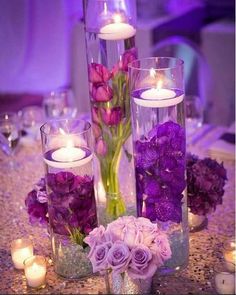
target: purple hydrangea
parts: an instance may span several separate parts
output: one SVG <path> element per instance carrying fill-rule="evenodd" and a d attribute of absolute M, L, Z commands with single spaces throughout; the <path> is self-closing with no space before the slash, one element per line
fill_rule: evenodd
<path fill-rule="evenodd" d="M 220 164 L 216 161 L 210 158 L 199 159 L 195 155 L 189 154 L 187 158 L 187 178 L 188 186 L 187 184 L 188 198 L 188 206 L 193 214 L 201 215 L 205 215 L 215 210 L 218 204 L 222 204 L 223 200 L 222 198 L 224 194 L 224 186 L 227 179 L 226 171 L 222 163 Z"/>
<path fill-rule="evenodd" d="M 170 221 L 178 223 L 182 222 L 182 205 L 183 191 L 186 187 L 185 172 L 185 129 L 178 124 L 171 121 L 169 121 L 162 124 L 158 124 L 148 133 L 148 137 L 135 142 L 135 166 L 136 180 L 137 200 L 138 216 L 143 216 L 148 218 L 152 221 Z"/>

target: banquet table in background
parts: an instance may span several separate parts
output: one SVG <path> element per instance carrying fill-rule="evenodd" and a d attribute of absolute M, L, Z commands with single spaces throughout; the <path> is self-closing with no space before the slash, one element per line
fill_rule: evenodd
<path fill-rule="evenodd" d="M 50 241 L 46 229 L 42 227 L 33 226 L 29 223 L 27 214 L 24 203 L 25 197 L 29 191 L 33 189 L 33 185 L 44 175 L 43 161 L 41 155 L 41 146 L 39 141 L 34 143 L 23 140 L 16 155 L 19 167 L 9 172 L 4 167 L 4 156 L 0 154 L 0 232 L 1 236 L 0 241 L 0 294 L 24 293 L 51 294 L 59 293 L 66 294 L 89 294 L 106 293 L 104 279 L 96 275 L 77 280 L 67 280 L 55 274 L 50 257 L 51 256 Z M 226 160 L 223 164 L 227 170 L 228 181 L 225 187 L 225 194 L 223 198 L 223 205 L 219 205 L 214 213 L 208 216 L 208 226 L 201 231 L 190 234 L 190 247 L 189 264 L 186 269 L 178 272 L 176 274 L 163 277 L 155 276 L 153 283 L 153 293 L 160 294 L 214 294 L 216 293 L 213 287 L 213 279 L 214 275 L 213 270 L 215 263 L 223 261 L 223 243 L 226 238 L 234 235 L 235 227 L 234 221 L 235 195 L 235 178 L 234 161 Z M 43 255 L 48 258 L 47 277 L 47 284 L 45 288 L 37 290 L 27 287 L 25 276 L 23 271 L 15 269 L 11 260 L 10 247 L 11 241 L 24 236 L 30 236 L 34 243 L 35 254 Z M 221 127 L 211 127 L 204 132 L 204 136 L 195 140 L 194 146 L 191 147 L 192 151 L 202 157 L 207 155 L 205 143 L 216 139 L 217 136 L 225 130 Z"/>

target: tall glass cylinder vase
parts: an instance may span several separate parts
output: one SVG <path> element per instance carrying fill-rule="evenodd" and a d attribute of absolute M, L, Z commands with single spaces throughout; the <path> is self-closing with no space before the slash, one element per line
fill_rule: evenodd
<path fill-rule="evenodd" d="M 183 61 L 173 58 L 147 58 L 132 62 L 129 67 L 130 89 L 131 93 L 132 127 L 134 154 L 137 201 L 137 208 L 138 216 L 142 216 L 148 218 L 168 234 L 171 245 L 172 257 L 168 260 L 160 271 L 162 273 L 168 273 L 186 266 L 188 262 L 188 230 L 186 188 L 186 168 L 185 159 L 186 149 L 184 104 Z"/>
<path fill-rule="evenodd" d="M 93 129 L 95 140 L 95 150 L 97 162 L 97 174 L 96 184 L 98 216 L 100 224 L 105 224 L 125 214 L 136 214 L 135 193 L 134 174 L 132 152 L 130 102 L 128 87 L 128 63 L 137 58 L 137 50 L 135 46 L 136 22 L 136 4 L 135 0 L 86 0 L 84 8 L 85 12 L 86 32 L 86 39 L 88 70 L 88 75 Z"/>
<path fill-rule="evenodd" d="M 45 168 L 45 172 L 46 186 L 48 198 L 48 212 L 54 269 L 59 275 L 69 278 L 77 278 L 85 276 L 92 273 L 91 265 L 87 257 L 88 249 L 83 241 L 84 237 L 97 225 L 96 207 L 94 189 L 94 182 L 92 162 L 93 154 L 92 144 L 91 125 L 85 121 L 68 119 L 64 120 L 55 120 L 44 124 L 41 128 L 42 145 Z"/>

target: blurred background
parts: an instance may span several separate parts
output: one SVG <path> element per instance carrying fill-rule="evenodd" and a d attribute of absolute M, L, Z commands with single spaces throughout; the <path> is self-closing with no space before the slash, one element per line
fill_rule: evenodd
<path fill-rule="evenodd" d="M 73 94 L 73 102 L 79 114 L 85 114 L 90 112 L 89 104 L 87 74 L 87 70 L 82 0 L 0 0 L 0 111 L 19 111 L 30 105 L 42 105 L 44 96 L 60 88 L 69 89 Z M 235 0 L 137 0 L 137 6 L 138 26 L 136 38 L 136 43 L 140 57 L 159 56 L 174 56 L 182 58 L 185 63 L 185 82 L 186 96 L 197 96 L 203 109 L 204 123 L 228 126 L 235 120 Z"/>

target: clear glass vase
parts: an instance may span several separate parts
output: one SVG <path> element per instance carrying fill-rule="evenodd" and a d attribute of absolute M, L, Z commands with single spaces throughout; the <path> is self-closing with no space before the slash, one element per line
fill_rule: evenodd
<path fill-rule="evenodd" d="M 167 233 L 171 246 L 172 256 L 159 271 L 162 273 L 168 273 L 177 270 L 186 266 L 188 262 L 188 251 L 189 247 L 188 238 L 188 228 L 186 190 L 186 169 L 185 158 L 186 150 L 185 127 L 183 77 L 183 61 L 173 58 L 147 58 L 131 62 L 129 70 L 130 88 L 131 92 L 132 124 L 135 171 L 137 198 L 137 208 L 138 216 L 149 218 L 152 222 L 157 224 L 161 229 Z"/>
<path fill-rule="evenodd" d="M 134 183 L 132 149 L 130 107 L 130 101 L 128 85 L 128 63 L 137 58 L 137 48 L 135 47 L 136 21 L 136 5 L 135 0 L 119 1 L 121 0 L 105 0 L 99 1 L 89 0 L 85 2 L 85 18 L 86 40 L 89 85 L 91 108 L 93 131 L 95 139 L 95 151 L 97 159 L 97 166 L 98 176 L 96 180 L 97 201 L 100 208 L 106 207 L 102 213 L 100 209 L 99 212 L 106 217 L 98 220 L 113 220 L 127 213 L 127 195 L 134 195 L 135 186 Z M 123 178 L 129 178 L 129 185 L 124 185 L 121 184 Z M 116 201 L 110 202 L 109 195 L 117 195 Z M 135 199 L 133 196 L 133 206 L 135 209 Z M 125 164 L 125 169 L 121 167 Z"/>
<path fill-rule="evenodd" d="M 97 226 L 97 221 L 92 160 L 93 156 L 91 126 L 89 122 L 73 119 L 67 119 L 65 120 L 54 120 L 44 124 L 41 128 L 41 133 L 43 153 L 45 168 L 45 175 L 48 203 L 48 209 L 49 225 L 52 248 L 53 265 L 57 274 L 67 278 L 79 278 L 92 273 L 91 262 L 87 259 L 88 247 L 83 241 L 90 231 Z"/>

